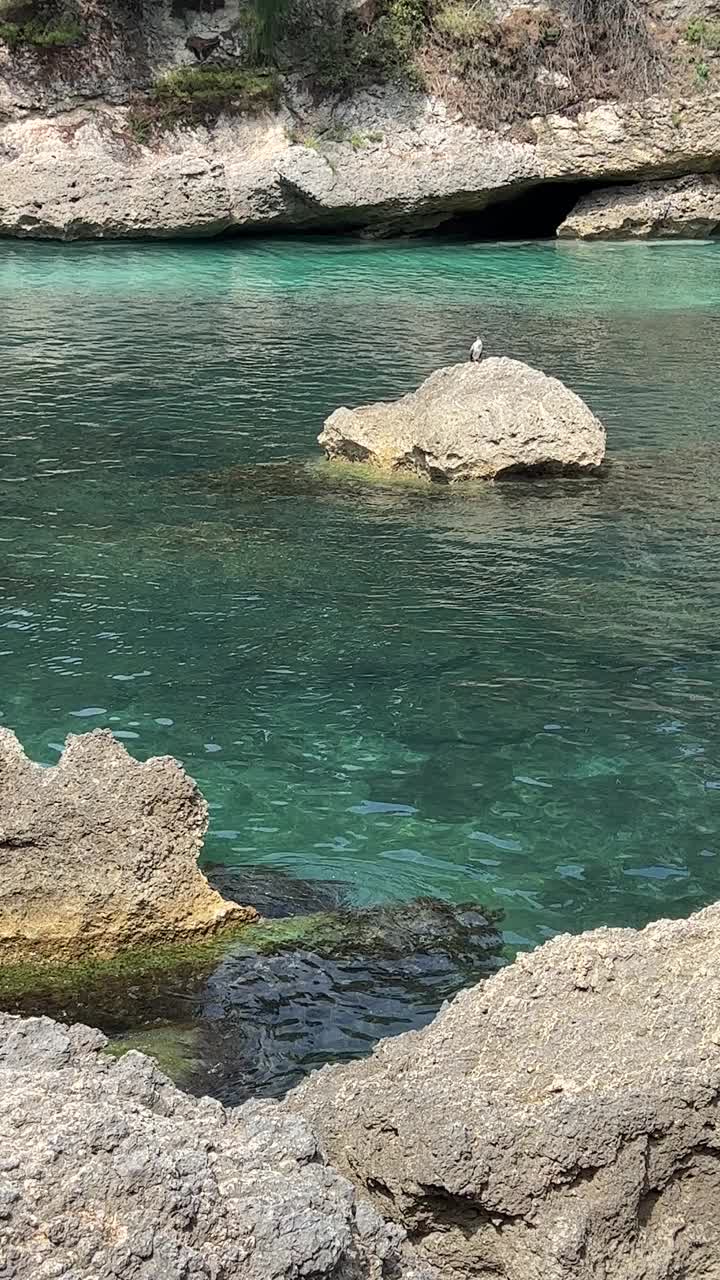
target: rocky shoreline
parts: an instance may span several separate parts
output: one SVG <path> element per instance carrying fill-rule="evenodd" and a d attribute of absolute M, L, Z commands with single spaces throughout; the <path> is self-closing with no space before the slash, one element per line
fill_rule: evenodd
<path fill-rule="evenodd" d="M 279 1103 L 253 1097 L 238 1108 L 181 1093 L 144 1054 L 131 1050 L 113 1061 L 101 1031 L 0 1013 L 0 1256 L 7 1280 L 86 1280 L 114 1276 L 140 1280 L 473 1280 L 591 1280 L 609 1273 L 621 1280 L 711 1276 L 720 1252 L 718 1109 L 720 1105 L 720 903 L 684 920 L 556 938 L 499 971 L 498 930 L 481 911 L 415 903 L 383 910 L 333 911 L 338 886 L 328 885 L 326 914 L 264 923 L 283 932 L 292 973 L 338 962 L 346 989 L 359 986 L 352 962 L 358 944 L 386 961 L 385 980 L 412 955 L 409 986 L 422 984 L 421 954 L 439 959 L 439 973 L 455 983 L 446 958 L 467 966 L 467 986 L 424 1028 L 380 1041 L 369 1058 L 312 1072 Z M 62 974 L 71 942 L 68 906 L 80 902 L 83 927 L 73 942 L 84 953 L 100 940 L 92 913 L 97 907 L 105 932 L 104 950 L 127 948 L 132 937 L 115 923 L 143 919 L 146 941 L 167 937 L 169 919 L 184 939 L 197 930 L 200 894 L 200 935 L 234 904 L 209 887 L 195 863 L 205 804 L 190 779 L 171 759 L 138 764 L 104 731 L 71 739 L 59 765 L 40 772 L 5 729 L 0 760 L 3 958 L 35 954 L 50 965 L 38 914 L 45 899 L 53 962 Z M 243 1002 L 232 1034 L 221 1028 L 237 1076 L 249 1035 L 259 1066 L 269 1060 L 270 1026 L 262 1023 L 260 1003 Z M 242 989 L 251 988 L 264 963 L 258 936 L 256 956 L 236 951 L 228 960 Z M 290 989 L 281 946 L 270 1008 L 273 1026 Z M 21 888 L 32 872 L 30 926 L 22 933 Z M 223 1001 L 223 962 L 206 989 L 211 1004 Z M 260 895 L 268 912 L 275 912 L 279 885 L 266 879 Z M 251 907 L 234 920 L 252 935 Z M 298 1078 L 297 1065 L 287 1060 L 285 1089 Z M 226 873 L 225 892 L 238 895 Z"/>
<path fill-rule="evenodd" d="M 162 0 L 129 8 L 73 0 L 76 32 L 55 30 L 58 46 L 23 38 L 23 23 L 35 4 L 59 21 L 55 0 L 9 0 L 2 13 L 16 18 L 0 27 L 0 235 L 55 239 L 208 237 L 229 234 L 301 231 L 356 232 L 373 236 L 418 233 L 470 218 L 469 233 L 494 238 L 552 235 L 581 238 L 714 235 L 720 224 L 716 188 L 720 166 L 719 30 L 715 0 L 623 0 L 612 26 L 560 0 L 493 0 L 463 21 L 481 23 L 474 38 L 457 30 L 434 73 L 425 67 L 420 46 L 401 74 L 391 61 L 374 79 L 363 74 L 363 44 L 375 24 L 409 22 L 398 39 L 423 41 L 412 20 L 369 0 L 345 0 L 334 9 L 360 44 L 352 84 L 314 86 L 313 67 L 289 35 L 264 68 L 252 68 L 252 8 L 243 0 L 216 0 L 198 5 Z M 503 114 L 491 100 L 463 103 L 462 67 L 476 36 L 496 75 L 495 92 L 515 105 Z M 214 99 L 212 86 L 236 75 L 236 94 Z M 552 68 L 561 39 L 570 38 L 564 73 Z M 617 70 L 634 37 L 636 63 Z M 462 19 L 461 6 L 449 4 L 445 23 Z M 328 61 L 342 57 L 341 43 Z M 582 28 L 589 15 L 593 36 Z"/>
<path fill-rule="evenodd" d="M 557 217 L 563 237 L 604 235 L 605 217 L 588 218 L 586 188 L 618 183 L 617 201 L 635 200 L 630 182 L 720 172 L 720 93 L 680 101 L 658 98 L 635 104 L 592 103 L 575 115 L 531 119 L 521 141 L 453 118 L 443 103 L 424 95 L 378 90 L 336 107 L 320 123 L 306 104 L 253 118 L 222 118 L 211 127 L 179 127 L 146 144 L 134 142 L 128 127 L 128 108 L 102 103 L 51 114 L 23 113 L 0 128 L 0 235 L 61 239 L 210 237 L 230 233 L 304 230 L 357 231 L 374 235 L 403 234 L 441 227 L 459 215 L 476 217 L 481 231 L 483 212 L 497 208 L 499 237 L 508 200 L 532 195 L 536 212 L 527 214 L 527 235 L 532 236 L 545 202 L 561 188 L 569 217 Z M 720 221 L 705 180 L 695 177 L 667 212 L 628 227 L 627 234 L 712 234 Z M 576 186 L 583 218 L 572 213 Z M 604 210 L 617 197 L 604 196 Z"/>
<path fill-rule="evenodd" d="M 718 939 L 720 910 L 716 904 L 685 921 L 661 921 L 641 931 L 605 929 L 577 937 L 559 937 L 453 1001 L 427 1029 L 382 1042 L 365 1062 L 319 1070 L 281 1103 L 252 1101 L 237 1109 L 181 1094 L 144 1055 L 131 1051 L 114 1063 L 104 1054 L 105 1037 L 85 1027 L 0 1015 L 0 1241 L 6 1274 L 14 1280 L 94 1280 L 99 1275 L 160 1279 L 288 1280 L 303 1275 L 330 1280 L 442 1280 L 500 1277 L 504 1280 L 588 1280 L 604 1273 L 629 1280 L 713 1275 L 720 1241 L 717 1121 L 720 1086 Z"/>

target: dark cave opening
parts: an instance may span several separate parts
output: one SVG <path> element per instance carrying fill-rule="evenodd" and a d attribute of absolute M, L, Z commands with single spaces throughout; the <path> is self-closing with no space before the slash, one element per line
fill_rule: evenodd
<path fill-rule="evenodd" d="M 596 185 L 591 183 L 554 181 L 542 183 L 521 190 L 509 197 L 480 209 L 455 215 L 439 227 L 437 234 L 464 239 L 495 241 L 529 240 L 554 238 L 558 228 L 571 211 L 578 200 Z"/>

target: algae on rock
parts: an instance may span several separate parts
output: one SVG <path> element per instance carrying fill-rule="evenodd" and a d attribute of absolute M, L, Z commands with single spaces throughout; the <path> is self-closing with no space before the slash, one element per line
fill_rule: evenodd
<path fill-rule="evenodd" d="M 0 736 L 0 957 L 5 963 L 42 959 L 66 961 L 89 955 L 110 955 L 128 947 L 180 943 L 204 938 L 256 918 L 255 909 L 227 902 L 210 886 L 197 864 L 208 822 L 207 804 L 195 784 L 175 760 L 166 756 L 141 763 L 133 759 L 108 730 L 68 737 L 60 762 L 48 769 L 29 761 L 14 733 L 2 726 Z"/>

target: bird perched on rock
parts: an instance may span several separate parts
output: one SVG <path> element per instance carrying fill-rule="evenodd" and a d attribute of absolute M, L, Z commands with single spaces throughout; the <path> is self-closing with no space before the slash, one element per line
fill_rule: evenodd
<path fill-rule="evenodd" d="M 470 350 L 470 360 L 475 363 L 479 363 L 482 357 L 483 351 L 483 344 L 482 339 L 478 336 L 473 343 Z"/>

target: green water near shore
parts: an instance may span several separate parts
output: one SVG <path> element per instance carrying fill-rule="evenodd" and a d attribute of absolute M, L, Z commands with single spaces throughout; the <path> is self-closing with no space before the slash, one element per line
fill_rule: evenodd
<path fill-rule="evenodd" d="M 554 932 L 682 914 L 720 895 L 718 696 L 720 681 L 720 462 L 720 245 L 373 245 L 316 239 L 172 246 L 0 245 L 0 494 L 0 712 L 37 760 L 55 761 L 65 734 L 107 724 L 139 758 L 171 751 L 198 778 L 212 806 L 208 857 L 230 863 L 287 867 L 297 876 L 345 881 L 356 904 L 430 895 L 502 908 L 510 943 L 535 944 Z M 438 366 L 461 358 L 479 330 L 490 352 L 512 354 L 561 377 L 586 398 L 609 427 L 610 467 L 601 479 L 506 483 L 472 495 L 334 483 L 312 462 L 315 436 L 332 407 L 402 394 Z"/>

